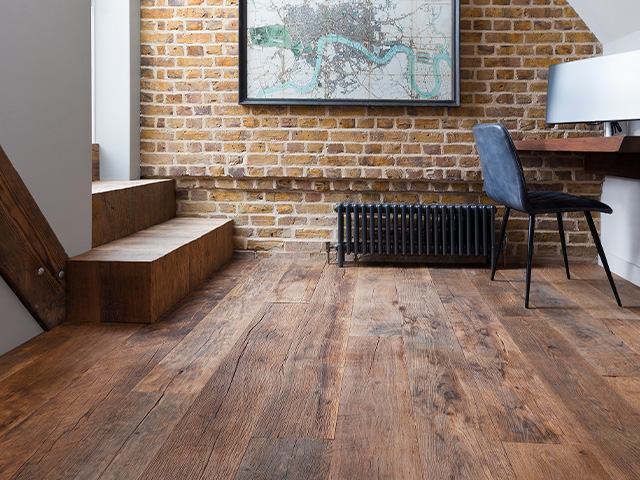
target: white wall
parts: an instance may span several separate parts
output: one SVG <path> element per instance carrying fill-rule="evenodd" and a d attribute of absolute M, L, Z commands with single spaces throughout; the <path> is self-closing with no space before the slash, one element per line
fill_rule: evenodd
<path fill-rule="evenodd" d="M 93 0 L 94 7 L 95 75 L 95 140 L 100 146 L 100 180 L 125 180 L 138 179 L 140 175 L 140 16 L 141 10 L 139 0 Z"/>
<path fill-rule="evenodd" d="M 602 215 L 601 232 L 603 246 L 612 271 L 640 286 L 640 211 L 636 208 L 640 203 L 640 181 L 611 177 L 605 177 L 602 196 L 602 200 L 613 208 L 613 215 Z M 640 0 L 569 0 L 570 4 L 576 11 L 591 30 L 604 45 L 604 54 L 608 55 L 636 50 L 640 50 Z M 622 125 L 626 135 L 640 135 L 640 122 L 629 122 L 629 125 Z M 640 93 L 640 81 L 638 90 Z"/>
<path fill-rule="evenodd" d="M 73 256 L 91 248 L 91 148 L 90 5 L 89 0 L 30 0 L 2 2 L 0 17 L 0 143 L 24 181 L 69 255 Z M 4 281 L 0 280 L 0 353 L 7 351 L 41 331 L 35 321 L 13 294 Z"/>
<path fill-rule="evenodd" d="M 603 215 L 601 225 L 603 246 L 612 271 L 635 284 L 640 286 L 640 209 L 640 181 L 613 177 L 606 177 L 603 187 L 602 201 L 611 206 L 614 212 L 612 215 Z M 638 31 L 604 45 L 604 54 L 606 55 L 635 50 L 640 50 L 640 29 Z M 629 123 L 629 134 L 640 135 L 640 126 L 638 121 Z M 638 79 L 638 93 L 640 96 L 640 79 Z"/>
<path fill-rule="evenodd" d="M 570 5 L 574 8 L 581 18 L 604 45 L 608 44 L 638 31 L 638 21 L 640 18 L 640 1 L 636 0 L 569 0 Z"/>

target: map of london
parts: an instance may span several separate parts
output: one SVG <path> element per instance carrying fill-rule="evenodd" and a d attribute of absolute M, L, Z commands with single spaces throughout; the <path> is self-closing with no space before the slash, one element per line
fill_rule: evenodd
<path fill-rule="evenodd" d="M 336 100 L 425 100 L 444 101 L 453 99 L 452 48 L 452 0 L 284 0 L 247 0 L 247 97 L 259 99 Z"/>

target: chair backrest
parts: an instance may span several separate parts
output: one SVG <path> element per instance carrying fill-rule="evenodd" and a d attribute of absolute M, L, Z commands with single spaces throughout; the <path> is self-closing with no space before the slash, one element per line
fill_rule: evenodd
<path fill-rule="evenodd" d="M 501 124 L 495 123 L 491 124 L 478 124 L 473 127 L 473 132 L 483 172 L 485 190 L 489 198 L 508 207 L 528 213 L 530 208 L 527 196 L 527 188 L 520 160 L 512 139 L 507 129 Z"/>

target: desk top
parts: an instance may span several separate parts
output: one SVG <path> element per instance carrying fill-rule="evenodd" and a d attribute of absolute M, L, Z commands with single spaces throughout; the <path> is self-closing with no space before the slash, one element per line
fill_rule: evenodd
<path fill-rule="evenodd" d="M 611 153 L 633 153 L 640 152 L 640 136 L 614 136 L 612 137 L 586 137 L 562 139 L 552 139 L 532 140 L 514 141 L 517 151 L 542 151 L 565 152 L 588 152 Z"/>

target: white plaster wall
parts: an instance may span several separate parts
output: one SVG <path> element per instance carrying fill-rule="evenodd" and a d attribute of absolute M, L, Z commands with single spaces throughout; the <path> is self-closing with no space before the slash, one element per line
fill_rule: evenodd
<path fill-rule="evenodd" d="M 2 302 L 0 317 L 0 328 L 2 332 L 0 335 L 0 355 L 23 343 L 33 337 L 43 332 L 42 329 L 25 308 L 4 280 L 0 277 L 0 302 Z"/>
<path fill-rule="evenodd" d="M 95 140 L 100 146 L 100 172 L 101 180 L 131 180 L 140 178 L 140 0 L 93 0 L 95 55 L 94 63 L 95 113 Z"/>
<path fill-rule="evenodd" d="M 602 201 L 611 206 L 614 212 L 612 215 L 602 215 L 602 244 L 613 272 L 640 286 L 640 208 L 640 181 L 636 180 L 613 177 L 606 177 L 603 187 Z M 606 55 L 635 50 L 640 50 L 640 29 L 638 31 L 619 39 L 604 45 L 604 54 Z M 640 122 L 629 122 L 628 131 L 630 135 L 640 135 Z M 640 96 L 640 79 L 638 79 L 638 93 Z"/>
<path fill-rule="evenodd" d="M 640 18 L 640 1 L 636 0 L 569 0 L 570 5 L 574 8 L 581 18 L 604 45 L 608 44 L 638 31 L 638 21 Z"/>
<path fill-rule="evenodd" d="M 69 255 L 73 256 L 88 250 L 91 244 L 91 110 L 90 2 L 86 0 L 66 0 L 59 2 L 48 0 L 4 1 L 0 10 L 0 143 L 24 181 Z M 18 345 L 38 333 L 41 329 L 4 282 L 0 279 L 0 354 Z"/>
<path fill-rule="evenodd" d="M 612 271 L 640 286 L 640 212 L 637 207 L 640 203 L 640 181 L 606 176 L 603 187 L 602 200 L 613 208 L 613 215 L 602 215 L 601 230 L 602 244 Z M 636 50 L 640 50 L 640 0 L 569 0 L 570 4 L 576 11 L 591 30 L 604 45 L 604 54 L 608 55 Z M 623 125 L 626 134 L 640 135 L 640 122 L 629 122 L 629 125 Z M 640 85 L 638 91 L 640 95 Z"/>

